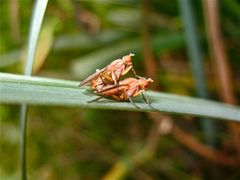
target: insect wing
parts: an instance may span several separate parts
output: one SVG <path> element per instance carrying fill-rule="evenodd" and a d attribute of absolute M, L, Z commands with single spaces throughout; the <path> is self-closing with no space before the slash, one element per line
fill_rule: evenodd
<path fill-rule="evenodd" d="M 86 84 L 98 76 L 106 70 L 107 68 L 106 67 L 96 72 L 89 76 L 80 83 L 79 86 L 80 87 Z"/>

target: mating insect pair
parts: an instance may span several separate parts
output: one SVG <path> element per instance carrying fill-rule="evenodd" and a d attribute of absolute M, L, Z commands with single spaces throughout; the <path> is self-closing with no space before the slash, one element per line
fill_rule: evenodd
<path fill-rule="evenodd" d="M 81 82 L 79 86 L 87 85 L 87 84 L 91 86 L 92 90 L 97 94 L 101 96 L 89 102 L 93 102 L 98 100 L 104 97 L 110 97 L 116 100 L 121 101 L 125 101 L 129 100 L 136 108 L 140 108 L 132 101 L 132 97 L 138 96 L 138 95 L 142 94 L 144 101 L 152 108 L 148 99 L 145 93 L 145 92 L 148 87 L 149 82 L 153 82 L 154 81 L 150 78 L 147 79 L 139 76 L 137 76 L 132 64 L 132 56 L 134 56 L 134 54 L 131 54 L 124 56 L 120 59 L 115 60 L 108 65 L 104 68 L 100 70 L 96 70 L 96 72 L 88 77 L 84 80 Z M 120 81 L 121 76 L 122 76 L 126 74 L 131 70 L 132 70 L 136 78 L 127 78 L 123 80 Z"/>

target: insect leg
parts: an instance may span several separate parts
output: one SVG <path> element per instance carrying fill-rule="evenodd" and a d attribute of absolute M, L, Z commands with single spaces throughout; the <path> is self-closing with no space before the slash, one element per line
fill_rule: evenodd
<path fill-rule="evenodd" d="M 128 98 L 132 105 L 133 105 L 138 109 L 140 109 L 132 100 L 130 96 L 128 96 Z"/>
<path fill-rule="evenodd" d="M 150 102 L 144 90 L 142 93 L 142 96 L 144 100 L 149 106 L 150 107 L 153 109 L 156 109 L 154 108 L 153 107 Z"/>
<path fill-rule="evenodd" d="M 140 78 L 138 79 L 145 78 L 137 75 L 135 70 L 132 68 L 131 69 L 133 72 L 135 77 Z"/>
<path fill-rule="evenodd" d="M 114 82 L 115 85 L 118 84 L 117 79 L 117 77 L 114 71 L 112 73 L 112 78 Z"/>
<path fill-rule="evenodd" d="M 127 74 L 130 70 L 131 68 L 132 70 L 132 66 L 130 66 L 122 72 L 122 76 L 123 75 Z"/>
<path fill-rule="evenodd" d="M 104 97 L 101 96 L 97 98 L 89 101 L 86 103 L 91 103 L 99 100 L 100 99 Z"/>

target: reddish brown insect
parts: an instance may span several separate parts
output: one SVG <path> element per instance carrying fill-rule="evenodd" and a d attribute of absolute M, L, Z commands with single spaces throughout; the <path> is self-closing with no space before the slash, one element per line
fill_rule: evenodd
<path fill-rule="evenodd" d="M 128 54 L 130 55 L 123 56 L 122 59 L 119 59 L 115 60 L 108 65 L 104 68 L 100 70 L 96 70 L 96 72 L 88 77 L 84 80 L 81 82 L 79 86 L 82 86 L 86 84 L 90 84 L 95 93 L 100 92 L 105 85 L 117 85 L 120 78 L 122 76 L 129 72 L 131 69 L 134 73 L 136 77 L 137 76 L 133 68 L 132 63 L 132 56 L 134 56 L 134 54 Z"/>
<path fill-rule="evenodd" d="M 89 102 L 92 102 L 100 99 L 103 97 L 110 97 L 119 101 L 124 101 L 129 100 L 136 108 L 140 108 L 132 101 L 132 97 L 138 96 L 138 95 L 142 94 L 144 101 L 152 108 L 148 99 L 145 93 L 146 89 L 147 90 L 149 83 L 154 81 L 150 78 L 146 79 L 146 78 L 135 79 L 137 78 L 126 78 L 118 83 L 117 85 L 106 85 L 102 88 L 103 89 L 96 94 L 98 94 L 102 96 L 98 98 L 91 101 Z"/>

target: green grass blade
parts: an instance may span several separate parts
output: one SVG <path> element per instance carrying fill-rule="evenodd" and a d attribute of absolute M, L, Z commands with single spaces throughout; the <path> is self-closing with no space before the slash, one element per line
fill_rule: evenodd
<path fill-rule="evenodd" d="M 47 6 L 48 0 L 44 0 L 40 1 L 36 1 L 35 5 L 31 22 L 29 37 L 28 42 L 28 46 L 26 63 L 24 71 L 25 76 L 31 76 L 33 67 L 34 59 L 36 52 L 37 43 L 40 32 L 41 26 L 45 11 Z M 20 144 L 19 151 L 20 155 L 19 156 L 20 160 L 21 174 L 21 178 L 23 179 L 27 179 L 26 157 L 26 139 L 27 111 L 27 104 L 23 102 L 21 106 L 20 117 Z"/>
<path fill-rule="evenodd" d="M 34 12 L 31 23 L 31 27 L 30 29 L 28 45 L 27 58 L 24 74 L 28 76 L 30 76 L 32 73 L 32 69 L 35 55 L 37 44 L 38 39 L 40 32 L 41 27 L 44 15 L 47 5 L 48 0 L 43 0 L 41 1 L 36 1 Z"/>
<path fill-rule="evenodd" d="M 27 115 L 28 109 L 27 104 L 21 104 L 20 113 L 20 137 L 19 154 L 19 160 L 21 172 L 21 179 L 23 180 L 27 179 L 27 174 L 26 157 L 26 139 L 27 121 Z"/>
<path fill-rule="evenodd" d="M 240 107 L 229 105 L 212 101 L 169 94 L 156 92 L 152 91 L 148 91 L 147 94 L 155 110 L 151 109 L 140 97 L 135 98 L 136 105 L 140 107 L 140 109 L 136 109 L 133 105 L 127 102 L 119 102 L 108 99 L 103 99 L 93 103 L 85 103 L 88 101 L 97 97 L 97 96 L 87 89 L 78 87 L 79 83 L 80 82 L 44 78 L 28 77 L 3 73 L 0 73 L 0 81 L 1 97 L 0 102 L 5 103 L 24 103 L 38 105 L 49 105 L 74 106 L 85 108 L 113 109 L 120 110 L 139 111 L 146 112 L 151 111 L 190 115 L 223 119 L 235 120 L 240 122 Z"/>

